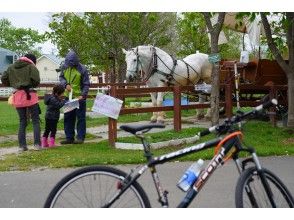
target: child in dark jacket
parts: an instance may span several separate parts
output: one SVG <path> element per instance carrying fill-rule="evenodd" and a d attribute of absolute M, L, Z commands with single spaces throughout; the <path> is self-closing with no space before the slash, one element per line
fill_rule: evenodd
<path fill-rule="evenodd" d="M 52 94 L 49 94 L 45 95 L 44 100 L 45 105 L 47 105 L 47 108 L 45 118 L 45 130 L 41 140 L 42 144 L 42 147 L 52 147 L 56 146 L 55 143 L 55 137 L 57 129 L 57 126 L 60 115 L 60 110 L 64 105 L 66 101 L 62 98 L 65 90 L 63 86 L 61 85 L 57 85 L 53 87 L 53 91 Z M 49 132 L 50 136 L 49 143 L 48 142 Z"/>

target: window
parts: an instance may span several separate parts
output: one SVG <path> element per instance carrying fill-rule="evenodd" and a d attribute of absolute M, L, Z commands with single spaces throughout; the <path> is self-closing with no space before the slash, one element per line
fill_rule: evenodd
<path fill-rule="evenodd" d="M 8 64 L 12 64 L 13 62 L 13 56 L 11 55 L 6 55 L 6 58 L 8 62 Z"/>
<path fill-rule="evenodd" d="M 14 55 L 13 62 L 17 61 L 18 57 L 17 55 Z"/>

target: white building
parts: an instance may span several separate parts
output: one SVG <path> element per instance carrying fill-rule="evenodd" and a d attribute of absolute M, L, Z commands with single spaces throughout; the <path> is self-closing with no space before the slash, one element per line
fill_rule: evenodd
<path fill-rule="evenodd" d="M 37 59 L 36 66 L 40 73 L 41 84 L 42 83 L 55 82 L 59 82 L 59 75 L 61 73 L 56 71 L 60 68 L 60 63 L 65 59 L 61 58 L 60 58 L 52 54 L 44 54 L 39 58 Z"/>

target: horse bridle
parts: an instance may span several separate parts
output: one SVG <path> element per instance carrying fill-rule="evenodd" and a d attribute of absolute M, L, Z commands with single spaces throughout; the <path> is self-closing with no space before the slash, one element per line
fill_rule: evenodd
<path fill-rule="evenodd" d="M 157 56 L 156 52 L 154 53 L 153 53 L 152 57 L 153 57 L 149 64 L 147 77 L 142 81 L 145 82 L 150 78 L 153 73 L 157 71 L 157 60 L 156 56 Z M 141 70 L 143 70 L 143 66 L 141 61 L 140 60 L 140 55 L 138 53 L 138 47 L 134 48 L 136 49 L 132 48 L 131 50 L 136 56 L 136 68 L 135 70 L 131 70 L 127 69 L 127 73 L 128 72 L 139 74 L 140 68 L 139 70 L 139 66 L 141 66 Z M 156 64 L 153 65 L 153 67 L 152 71 L 149 71 L 151 66 L 152 62 Z M 152 61 L 156 60 L 155 61 L 155 62 Z"/>
<path fill-rule="evenodd" d="M 138 74 L 139 70 L 139 63 L 140 61 L 141 65 L 142 68 L 142 64 L 139 59 L 138 48 L 136 48 L 136 52 L 134 49 L 130 50 L 134 53 L 135 53 L 136 57 L 136 63 L 137 61 L 136 68 L 135 70 L 131 70 L 127 69 L 127 72 L 136 73 Z"/>
<path fill-rule="evenodd" d="M 144 82 L 148 81 L 149 78 L 156 72 L 158 72 L 158 67 L 157 60 L 158 58 L 166 65 L 158 56 L 156 52 L 156 51 L 155 47 L 151 47 L 150 49 L 152 49 L 152 58 L 149 64 L 146 78 L 142 81 Z M 136 69 L 134 70 L 127 70 L 128 72 L 135 73 L 139 74 L 139 66 L 141 66 L 141 70 L 143 70 L 143 66 L 141 61 L 140 60 L 140 56 L 138 52 L 138 48 L 137 46 L 134 50 L 134 47 L 131 51 L 136 55 L 136 60 L 137 64 L 136 65 Z M 163 74 L 167 75 L 166 73 Z"/>

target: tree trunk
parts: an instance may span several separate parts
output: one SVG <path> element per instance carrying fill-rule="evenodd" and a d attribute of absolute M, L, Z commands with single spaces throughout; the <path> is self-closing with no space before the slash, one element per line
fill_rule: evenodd
<path fill-rule="evenodd" d="M 126 65 L 124 64 L 119 64 L 118 71 L 118 81 L 119 83 L 123 83 L 126 78 Z"/>
<path fill-rule="evenodd" d="M 294 13 L 290 12 L 286 13 L 286 17 L 289 22 L 289 23 L 285 28 L 287 42 L 289 55 L 289 60 L 288 64 L 285 62 L 281 55 L 281 54 L 273 40 L 271 28 L 265 13 L 261 13 L 261 17 L 269 48 L 273 54 L 276 60 L 285 73 L 286 73 L 288 81 L 288 119 L 287 126 L 293 128 L 294 126 L 294 71 L 293 73 L 294 65 Z"/>
<path fill-rule="evenodd" d="M 211 102 L 211 121 L 212 125 L 215 125 L 219 123 L 219 92 L 220 88 L 219 73 L 219 62 L 215 62 L 217 63 L 213 63 L 212 77 L 212 81 Z M 211 37 L 211 54 L 215 54 L 219 52 L 218 43 L 219 35 L 223 25 L 226 12 L 220 12 L 218 16 L 217 23 L 213 25 L 212 24 L 210 18 L 211 18 L 210 13 L 204 12 L 203 11 L 204 18 L 206 22 L 207 27 Z"/>
<path fill-rule="evenodd" d="M 292 73 L 287 74 L 288 80 L 288 118 L 287 127 L 294 128 L 294 72 L 290 72 Z"/>
<path fill-rule="evenodd" d="M 219 122 L 219 94 L 220 88 L 219 69 L 219 62 L 213 64 L 212 75 L 212 82 L 211 99 L 211 124 L 213 125 L 217 125 Z M 218 50 L 218 35 L 216 36 L 211 36 L 211 50 L 212 54 L 220 52 Z"/>
<path fill-rule="evenodd" d="M 220 87 L 219 76 L 219 67 L 218 62 L 217 64 L 213 64 L 212 77 L 212 83 L 211 98 L 211 121 L 212 125 L 215 125 L 219 123 L 219 91 Z"/>

